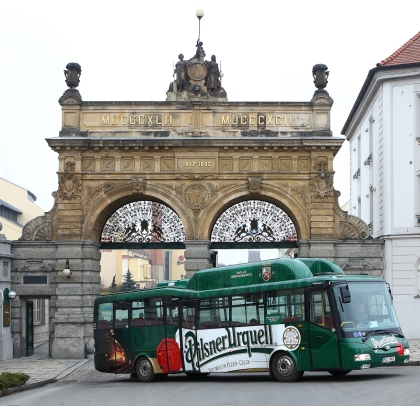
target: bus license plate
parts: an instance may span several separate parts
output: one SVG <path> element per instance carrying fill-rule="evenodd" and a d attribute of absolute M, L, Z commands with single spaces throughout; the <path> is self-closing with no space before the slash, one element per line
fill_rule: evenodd
<path fill-rule="evenodd" d="M 395 361 L 395 356 L 391 356 L 393 357 L 386 357 L 382 358 L 382 363 L 390 363 Z"/>

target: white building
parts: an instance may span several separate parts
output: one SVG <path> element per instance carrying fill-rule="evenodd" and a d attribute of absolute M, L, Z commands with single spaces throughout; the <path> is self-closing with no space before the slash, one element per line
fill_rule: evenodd
<path fill-rule="evenodd" d="M 389 57 L 370 70 L 342 131 L 350 143 L 351 177 L 351 213 L 361 218 L 370 226 L 373 238 L 384 238 L 383 262 L 384 266 L 383 278 L 391 285 L 394 298 L 394 303 L 403 331 L 408 338 L 420 338 L 420 332 L 420 84 L 420 32 Z"/>
<path fill-rule="evenodd" d="M 38 216 L 43 216 L 44 212 L 40 207 L 35 204 L 36 196 L 31 192 L 0 177 L 0 221 L 3 225 L 2 233 L 4 234 L 8 240 L 18 240 L 21 236 L 24 225 L 29 221 Z"/>

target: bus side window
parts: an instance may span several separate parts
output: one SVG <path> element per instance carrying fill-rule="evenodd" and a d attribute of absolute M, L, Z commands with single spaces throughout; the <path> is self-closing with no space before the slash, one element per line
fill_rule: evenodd
<path fill-rule="evenodd" d="M 282 323 L 302 321 L 304 317 L 304 297 L 303 290 L 280 290 L 282 291 L 267 292 L 267 298 L 266 302 L 267 308 L 267 316 L 279 316 Z"/>
<path fill-rule="evenodd" d="M 232 296 L 232 326 L 236 326 L 253 325 L 263 324 L 264 320 L 264 301 L 262 293 L 254 293 L 241 296 Z"/>
<path fill-rule="evenodd" d="M 115 312 L 115 327 L 116 329 L 121 328 L 127 328 L 128 326 L 128 309 L 116 309 Z"/>
<path fill-rule="evenodd" d="M 108 329 L 112 329 L 113 327 L 113 313 L 112 311 L 113 307 L 112 303 L 104 303 L 99 305 L 98 310 L 98 324 L 97 328 L 103 330 Z"/>
<path fill-rule="evenodd" d="M 131 326 L 134 327 L 142 326 L 146 325 L 145 319 L 144 316 L 144 301 L 142 300 L 132 301 L 132 315 Z"/>

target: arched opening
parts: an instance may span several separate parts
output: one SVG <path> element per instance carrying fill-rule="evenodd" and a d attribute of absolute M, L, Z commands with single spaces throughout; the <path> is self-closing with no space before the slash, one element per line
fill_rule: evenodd
<path fill-rule="evenodd" d="M 104 224 L 101 234 L 101 277 L 103 291 L 113 291 L 155 287 L 160 280 L 181 279 L 185 276 L 184 261 L 184 243 L 186 232 L 180 217 L 168 206 L 154 201 L 136 201 L 124 205 L 114 212 Z"/>
<path fill-rule="evenodd" d="M 266 259 L 267 254 L 271 258 L 283 256 L 294 257 L 297 252 L 298 237 L 295 225 L 286 212 L 270 202 L 259 200 L 247 200 L 232 205 L 220 215 L 214 224 L 211 234 L 211 249 L 218 249 L 219 259 L 219 264 L 229 265 L 234 262 L 248 262 Z M 237 250 L 248 250 L 248 256 L 245 255 Z M 225 263 L 228 257 L 230 263 Z M 235 255 L 237 259 L 233 259 Z"/>

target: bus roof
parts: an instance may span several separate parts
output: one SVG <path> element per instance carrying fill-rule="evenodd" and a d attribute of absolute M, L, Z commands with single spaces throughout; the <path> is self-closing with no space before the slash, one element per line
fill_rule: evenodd
<path fill-rule="evenodd" d="M 325 274 L 343 275 L 343 271 L 338 265 L 331 261 L 313 258 L 307 259 L 301 259 L 281 258 L 271 260 L 235 265 L 219 268 L 213 268 L 196 272 L 187 283 L 186 288 L 198 291 L 242 286 L 263 284 L 271 282 L 281 282 L 309 278 L 314 275 Z"/>
<path fill-rule="evenodd" d="M 335 262 L 317 258 L 301 258 L 297 259 L 281 258 L 270 260 L 203 270 L 195 273 L 191 278 L 177 281 L 168 281 L 160 282 L 156 288 L 103 295 L 97 297 L 96 302 L 103 303 L 114 301 L 133 300 L 141 298 L 148 298 L 162 296 L 168 296 L 193 299 L 198 298 L 206 298 L 231 295 L 232 294 L 245 294 L 260 291 L 266 291 L 276 289 L 290 289 L 311 286 L 315 283 L 327 284 L 333 282 L 341 282 L 379 281 L 384 282 L 381 278 L 362 275 L 345 275 L 342 269 Z"/>

